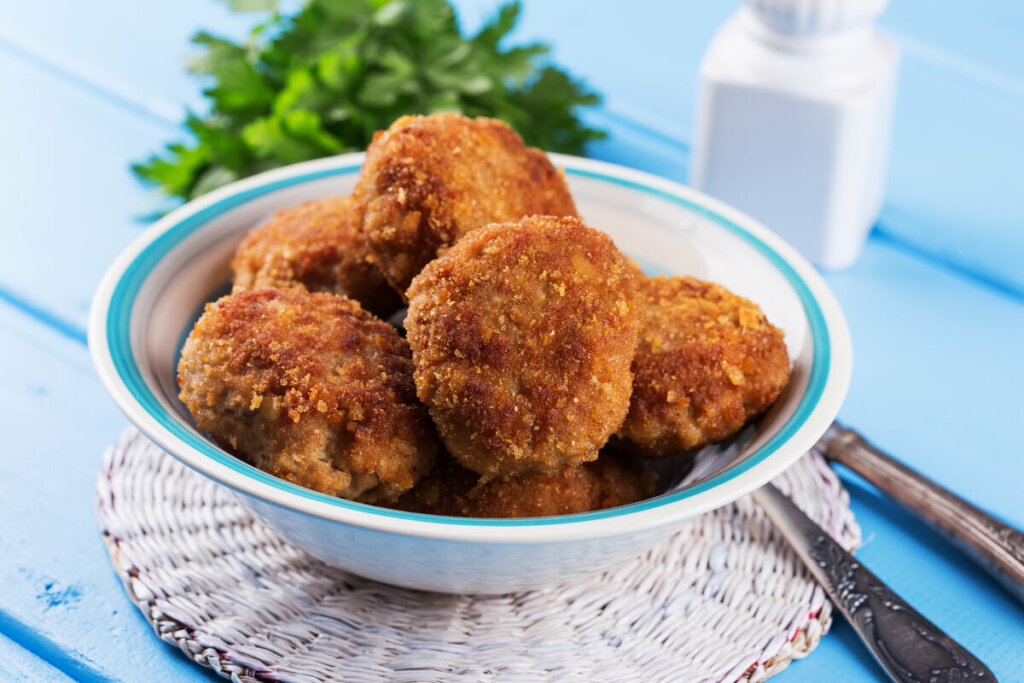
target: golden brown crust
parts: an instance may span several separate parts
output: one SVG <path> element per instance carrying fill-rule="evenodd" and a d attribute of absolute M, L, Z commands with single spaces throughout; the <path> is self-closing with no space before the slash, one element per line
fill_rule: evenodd
<path fill-rule="evenodd" d="M 379 315 L 388 315 L 400 306 L 401 300 L 384 279 L 378 267 L 372 263 L 355 219 L 351 197 L 333 197 L 306 203 L 279 211 L 266 223 L 250 231 L 240 243 L 231 265 L 234 275 L 234 291 L 270 288 L 288 288 L 345 295 L 360 302 L 364 308 Z"/>
<path fill-rule="evenodd" d="M 236 292 L 208 305 L 183 347 L 177 373 L 181 397 L 201 430 L 208 432 L 223 446 L 271 474 L 321 492 L 362 501 L 393 500 L 430 470 L 438 447 L 436 434 L 423 406 L 416 399 L 412 376 L 413 366 L 408 346 L 392 327 L 362 310 L 358 303 L 340 295 L 269 289 Z"/>
<path fill-rule="evenodd" d="M 470 231 L 491 223 L 517 220 L 523 216 L 537 214 L 573 216 L 577 213 L 563 176 L 540 150 L 526 147 L 520 137 L 503 122 L 486 118 L 469 118 L 455 114 L 438 114 L 430 116 L 405 116 L 375 136 L 369 148 L 354 194 L 362 217 L 362 227 L 371 250 L 390 284 L 403 294 L 414 276 L 428 263 Z"/>
<path fill-rule="evenodd" d="M 478 485 L 478 475 L 463 468 L 450 458 L 439 463 L 434 472 L 413 489 L 402 496 L 394 506 L 399 509 L 429 514 L 469 517 L 508 518 L 541 517 L 581 513 L 629 504 L 654 495 L 653 476 L 643 476 L 611 455 L 602 454 L 598 460 L 582 464 L 556 476 L 536 475 L 515 479 L 497 479 Z"/>
<path fill-rule="evenodd" d="M 642 280 L 641 293 L 646 302 L 644 329 L 633 365 L 635 377 L 630 412 L 620 433 L 650 456 L 662 456 L 697 448 L 732 436 L 750 419 L 766 410 L 777 399 L 789 380 L 789 360 L 782 332 L 769 323 L 758 306 L 718 285 L 687 277 L 657 278 Z"/>
<path fill-rule="evenodd" d="M 621 424 L 628 410 L 632 382 L 631 365 L 639 334 L 640 310 L 636 300 L 636 274 L 608 236 L 585 226 L 579 219 L 539 216 L 512 223 L 487 226 L 471 233 L 421 272 L 409 289 L 410 305 L 405 324 L 415 360 L 417 393 L 428 408 L 449 451 L 463 465 L 488 479 L 530 474 L 559 474 L 567 468 L 596 458 L 598 451 Z"/>

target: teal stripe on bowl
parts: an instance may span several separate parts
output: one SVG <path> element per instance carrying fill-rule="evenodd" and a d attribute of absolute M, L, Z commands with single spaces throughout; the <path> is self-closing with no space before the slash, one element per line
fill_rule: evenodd
<path fill-rule="evenodd" d="M 116 372 L 136 401 L 163 427 L 182 442 L 218 463 L 255 480 L 295 495 L 352 510 L 375 513 L 386 517 L 458 525 L 515 527 L 560 524 L 606 519 L 666 505 L 693 496 L 729 481 L 764 461 L 798 430 L 808 418 L 824 391 L 831 359 L 830 342 L 823 314 L 808 287 L 792 267 L 765 243 L 736 224 L 708 208 L 668 192 L 639 183 L 598 172 L 567 168 L 567 174 L 608 182 L 642 192 L 682 206 L 717 223 L 753 246 L 781 272 L 797 293 L 807 317 L 813 345 L 812 367 L 806 391 L 792 416 L 775 435 L 749 456 L 712 477 L 684 490 L 613 509 L 565 516 L 530 519 L 487 519 L 446 517 L 398 511 L 359 503 L 322 494 L 276 478 L 228 454 L 195 433 L 162 406 L 150 388 L 143 380 L 131 347 L 130 317 L 137 295 L 149 274 L 168 252 L 211 220 L 255 198 L 291 186 L 327 177 L 359 171 L 359 164 L 309 173 L 264 184 L 225 198 L 174 225 L 144 248 L 126 269 L 114 289 L 107 318 L 107 339 Z"/>

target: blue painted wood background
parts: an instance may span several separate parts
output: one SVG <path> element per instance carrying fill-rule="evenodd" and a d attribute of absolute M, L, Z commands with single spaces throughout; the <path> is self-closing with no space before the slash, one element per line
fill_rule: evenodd
<path fill-rule="evenodd" d="M 201 28 L 240 37 L 253 21 L 211 0 L 63 2 L 0 4 L 0 427 L 0 672 L 14 680 L 186 680 L 210 677 L 152 636 L 111 570 L 95 524 L 93 486 L 101 452 L 127 424 L 100 387 L 89 361 L 83 332 L 91 293 L 109 262 L 145 225 L 136 218 L 153 210 L 154 196 L 131 178 L 127 167 L 176 135 L 184 107 L 202 108 L 198 88 L 182 71 L 190 34 Z M 881 24 L 904 48 L 887 205 L 858 265 L 826 276 L 848 315 L 856 351 L 853 383 L 840 417 L 918 469 L 1019 525 L 1024 525 L 1024 464 L 1017 425 L 1024 410 L 1024 172 L 1024 5 L 1016 0 L 895 0 Z M 516 40 L 541 39 L 554 45 L 554 57 L 607 96 L 603 108 L 590 116 L 612 134 L 591 155 L 682 180 L 686 178 L 698 60 L 706 44 L 735 3 L 636 0 L 626 3 L 528 0 Z M 867 541 L 857 555 L 933 620 L 986 661 L 1003 681 L 1024 680 L 1024 609 L 935 535 L 854 476 L 843 473 Z M 791 666 L 777 680 L 874 680 L 878 674 L 845 625 L 839 623 L 810 658 Z M 494 10 L 492 1 L 459 0 L 462 22 L 471 29 Z"/>

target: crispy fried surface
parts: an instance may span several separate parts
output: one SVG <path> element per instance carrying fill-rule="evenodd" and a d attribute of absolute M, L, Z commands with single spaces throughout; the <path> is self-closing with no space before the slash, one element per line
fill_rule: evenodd
<path fill-rule="evenodd" d="M 234 290 L 251 290 L 269 288 L 290 288 L 346 295 L 360 302 L 364 308 L 380 315 L 387 315 L 400 307 L 400 299 L 384 279 L 379 269 L 370 260 L 354 217 L 351 197 L 331 197 L 279 211 L 266 223 L 250 231 L 239 245 L 232 263 Z"/>
<path fill-rule="evenodd" d="M 332 294 L 270 289 L 236 292 L 208 305 L 184 345 L 178 369 L 180 396 L 200 428 L 209 433 L 223 446 L 270 474 L 321 492 L 362 501 L 394 500 L 430 470 L 438 447 L 436 434 L 423 406 L 416 401 L 409 347 L 393 328 L 362 310 L 354 300 Z"/>
<path fill-rule="evenodd" d="M 404 116 L 385 131 L 377 133 L 368 151 L 354 195 L 362 215 L 362 227 L 371 250 L 389 282 L 403 294 L 414 276 L 428 263 L 470 231 L 491 223 L 517 220 L 526 215 L 543 214 L 572 217 L 577 213 L 563 177 L 540 150 L 526 147 L 519 136 L 504 123 L 488 118 L 473 119 L 454 114 L 438 114 L 430 116 Z"/>
<path fill-rule="evenodd" d="M 635 271 L 606 235 L 583 225 L 578 219 L 540 216 L 477 229 L 424 269 L 409 288 L 410 305 L 405 324 L 415 360 L 417 393 L 428 408 L 449 451 L 461 464 L 488 479 L 531 474 L 559 474 L 574 465 L 597 458 L 597 452 L 621 424 L 628 410 L 632 382 L 631 365 L 638 338 L 640 321 Z"/>
<path fill-rule="evenodd" d="M 640 290 L 646 302 L 644 329 L 633 365 L 635 377 L 630 412 L 620 433 L 650 456 L 663 456 L 707 445 L 733 435 L 750 419 L 766 410 L 777 399 L 789 380 L 789 360 L 782 332 L 770 324 L 756 305 L 718 285 L 687 277 L 643 279 Z"/>
<path fill-rule="evenodd" d="M 463 468 L 450 458 L 439 463 L 434 472 L 413 489 L 403 495 L 394 506 L 399 509 L 430 514 L 469 517 L 511 518 L 542 517 L 586 512 L 629 504 L 653 495 L 653 478 L 641 476 L 635 469 L 628 467 L 611 455 L 602 454 L 598 460 L 573 467 L 558 476 L 538 475 L 509 479 L 496 479 L 478 485 L 478 475 Z"/>

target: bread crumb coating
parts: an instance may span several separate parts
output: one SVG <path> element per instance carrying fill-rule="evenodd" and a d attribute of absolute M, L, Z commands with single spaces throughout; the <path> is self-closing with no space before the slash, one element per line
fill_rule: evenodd
<path fill-rule="evenodd" d="M 472 118 L 450 113 L 427 116 L 402 116 L 388 129 L 374 135 L 354 192 L 368 245 L 390 284 L 403 295 L 414 277 L 429 262 L 436 258 L 470 231 L 491 223 L 517 220 L 526 215 L 543 214 L 574 217 L 576 209 L 564 178 L 541 150 L 529 148 L 507 124 L 490 118 Z"/>
<path fill-rule="evenodd" d="M 628 410 L 632 384 L 631 365 L 639 336 L 640 314 L 636 273 L 608 236 L 585 226 L 579 219 L 536 216 L 513 223 L 489 225 L 470 234 L 423 270 L 410 287 L 409 311 L 405 323 L 416 366 L 415 379 L 419 398 L 426 404 L 450 453 L 464 466 L 490 479 L 533 474 L 559 475 L 568 468 L 596 458 L 599 450 L 620 426 Z"/>
<path fill-rule="evenodd" d="M 439 463 L 434 472 L 412 490 L 403 495 L 395 505 L 397 509 L 430 514 L 467 517 L 502 518 L 542 517 L 589 512 L 633 503 L 653 495 L 654 475 L 642 475 L 612 455 L 602 453 L 598 460 L 573 467 L 559 475 L 537 475 L 508 479 L 496 479 L 478 485 L 478 474 L 463 468 L 450 458 Z"/>
<path fill-rule="evenodd" d="M 695 449 L 725 439 L 740 430 L 746 422 L 769 408 L 788 383 L 790 363 L 782 332 L 769 323 L 757 305 L 719 285 L 688 277 L 645 278 L 639 286 L 644 304 L 643 330 L 633 365 L 634 381 L 630 412 L 620 433 L 647 456 L 658 457 Z"/>
<path fill-rule="evenodd" d="M 392 501 L 415 484 L 432 466 L 438 447 L 437 436 L 424 407 L 416 399 L 410 350 L 395 329 L 364 311 L 354 300 L 332 294 L 276 289 L 236 292 L 208 305 L 184 345 L 178 368 L 179 394 L 198 426 L 225 448 L 259 468 L 298 485 L 332 495 L 365 502 Z"/>
<path fill-rule="evenodd" d="M 357 301 L 366 309 L 384 317 L 401 306 L 400 298 L 388 284 L 368 253 L 356 220 L 351 197 L 329 197 L 279 211 L 267 222 L 249 232 L 239 244 L 231 265 L 234 274 L 233 286 L 236 291 L 270 288 L 285 288 L 345 295 Z"/>

